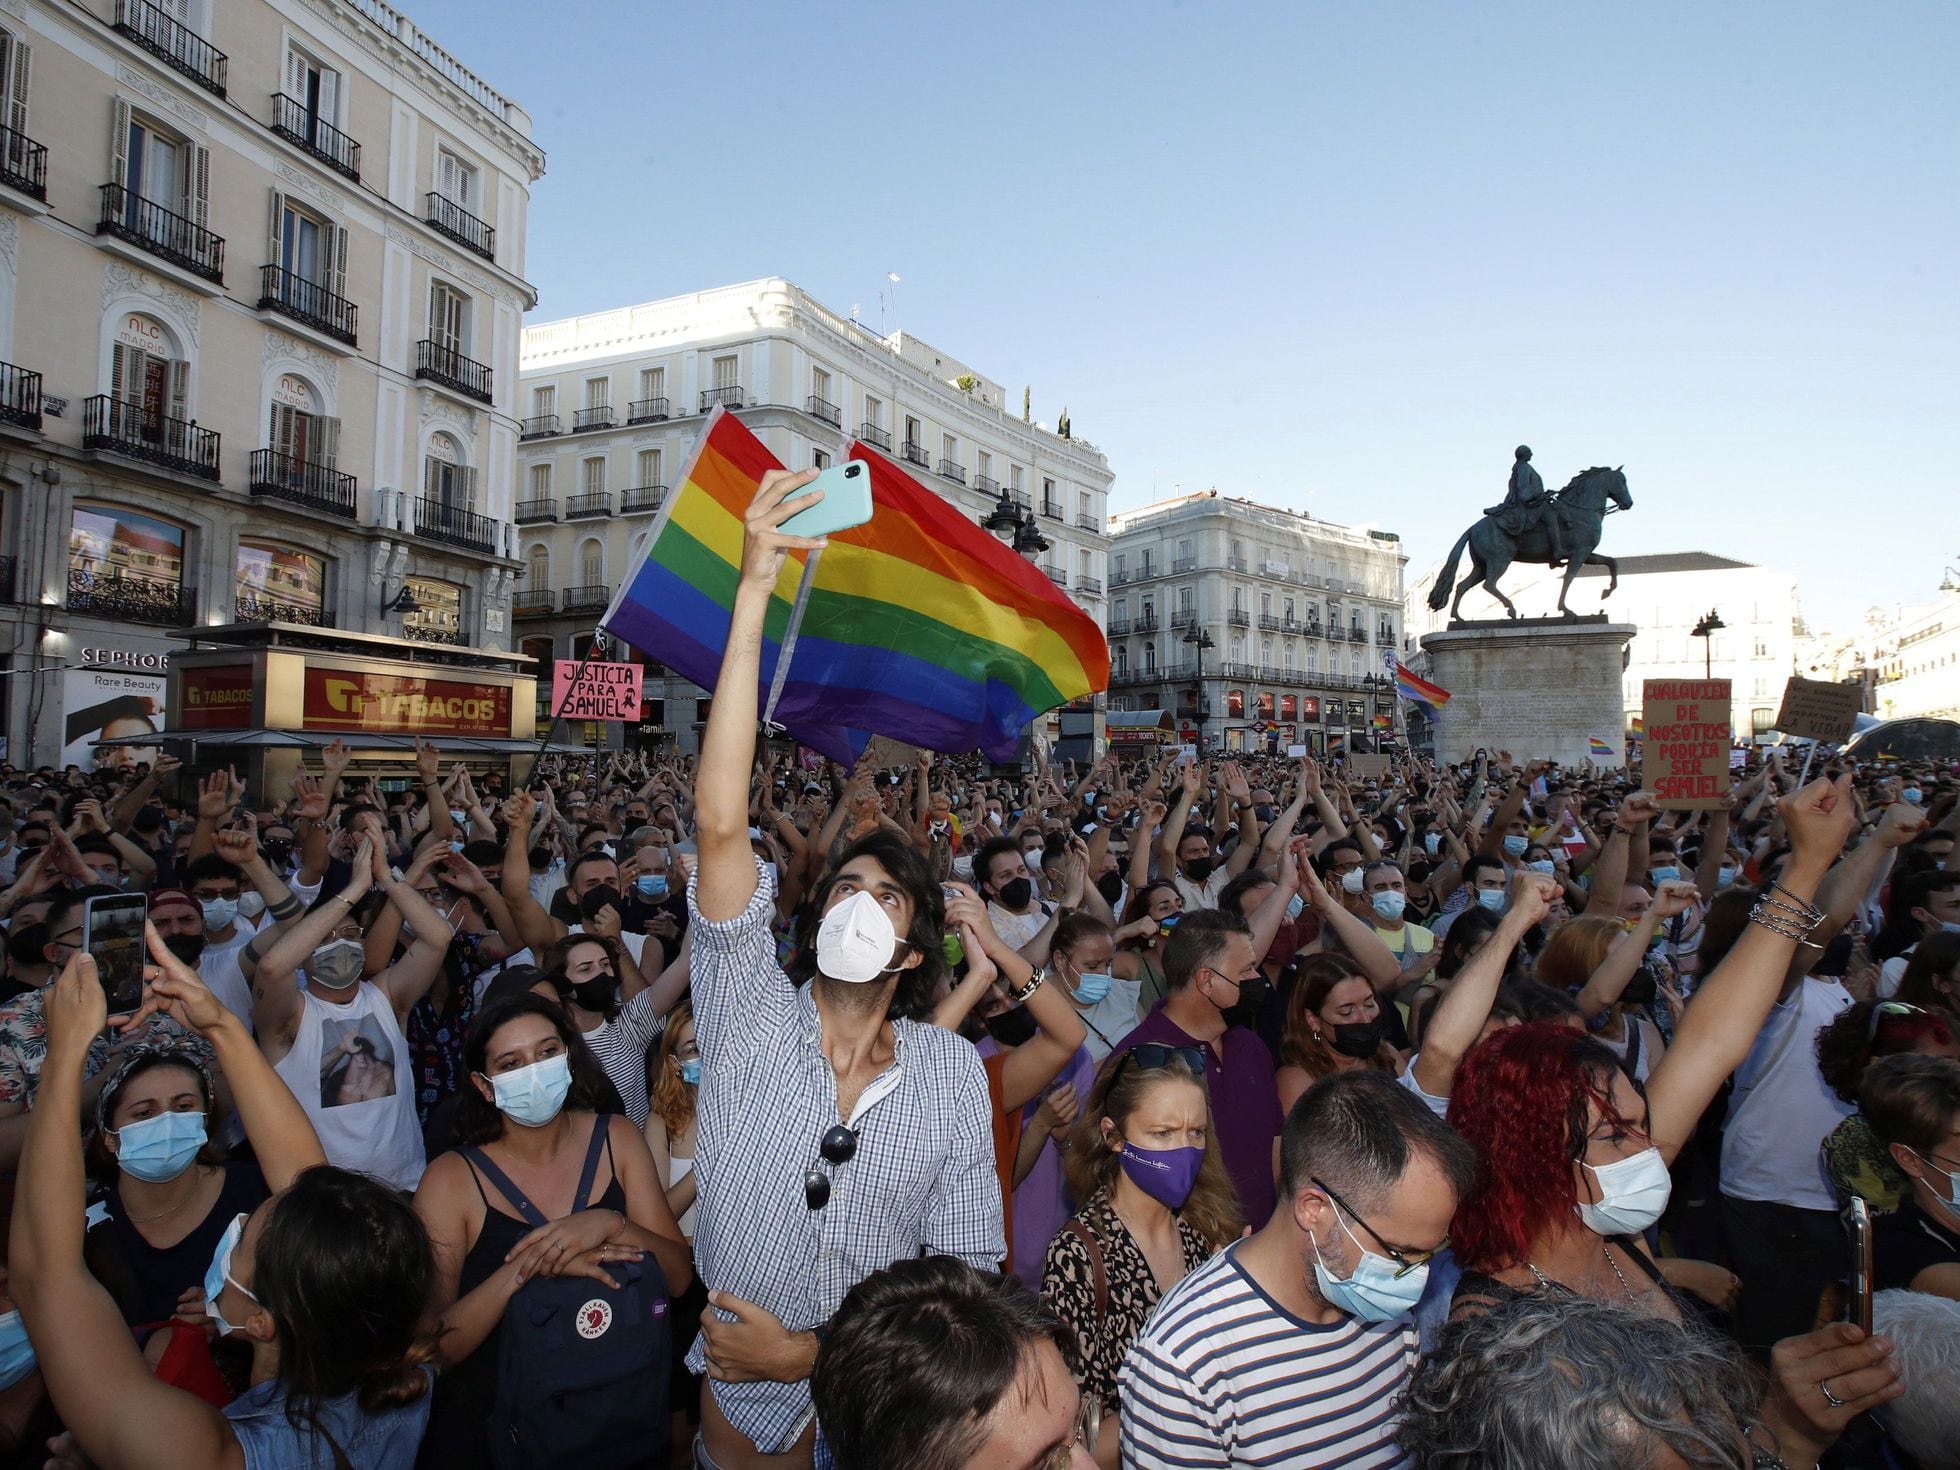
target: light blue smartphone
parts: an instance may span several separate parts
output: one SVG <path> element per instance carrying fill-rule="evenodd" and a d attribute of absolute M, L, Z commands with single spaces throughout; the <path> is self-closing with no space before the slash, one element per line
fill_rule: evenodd
<path fill-rule="evenodd" d="M 792 499 L 817 491 L 822 491 L 823 500 L 789 517 L 780 528 L 784 534 L 809 537 L 825 536 L 867 523 L 873 516 L 870 467 L 862 461 L 850 460 L 834 464 L 822 471 L 815 480 L 800 489 Z"/>

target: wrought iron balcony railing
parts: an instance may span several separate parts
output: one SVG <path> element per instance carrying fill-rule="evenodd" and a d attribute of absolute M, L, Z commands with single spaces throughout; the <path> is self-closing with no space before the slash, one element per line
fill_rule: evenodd
<path fill-rule="evenodd" d="M 220 476 L 220 435 L 190 422 L 147 411 L 143 405 L 124 402 L 109 395 L 97 395 L 84 400 L 83 449 L 104 451 L 215 482 Z"/>
<path fill-rule="evenodd" d="M 148 0 L 115 0 L 114 28 L 199 85 L 222 98 L 226 93 L 228 62 L 224 54 Z"/>
<path fill-rule="evenodd" d="M 269 449 L 254 451 L 250 457 L 250 491 L 253 496 L 281 500 L 353 521 L 357 514 L 357 478 L 328 466 Z"/>
<path fill-rule="evenodd" d="M 358 182 L 360 178 L 361 145 L 314 112 L 309 110 L 304 103 L 280 92 L 273 95 L 273 131 L 306 151 L 349 179 Z"/>
<path fill-rule="evenodd" d="M 494 259 L 494 228 L 438 192 L 430 191 L 426 196 L 425 223 L 462 246 L 487 259 Z"/>
<path fill-rule="evenodd" d="M 262 266 L 259 309 L 271 311 L 300 322 L 351 346 L 357 345 L 357 308 L 354 303 L 295 273 L 275 265 Z"/>
<path fill-rule="evenodd" d="M 101 185 L 101 213 L 95 230 L 125 241 L 216 284 L 223 285 L 225 240 L 190 220 L 144 198 L 118 183 Z"/>
<path fill-rule="evenodd" d="M 464 355 L 459 351 L 430 339 L 423 339 L 417 343 L 416 378 L 436 382 L 466 396 L 488 404 L 492 402 L 492 368 Z"/>

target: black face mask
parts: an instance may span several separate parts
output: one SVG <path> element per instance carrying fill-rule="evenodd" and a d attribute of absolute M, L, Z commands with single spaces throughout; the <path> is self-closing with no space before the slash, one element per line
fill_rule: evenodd
<path fill-rule="evenodd" d="M 264 860 L 277 871 L 283 869 L 290 859 L 292 852 L 292 844 L 285 842 L 265 842 L 261 849 Z"/>
<path fill-rule="evenodd" d="M 578 900 L 578 911 L 587 922 L 596 917 L 605 908 L 611 905 L 617 912 L 622 904 L 618 890 L 608 885 L 600 885 L 588 890 L 584 896 Z"/>
<path fill-rule="evenodd" d="M 1018 1047 L 1033 1039 L 1039 1029 L 1023 1004 L 988 1018 L 984 1023 L 988 1032 L 1001 1046 L 1011 1048 Z"/>
<path fill-rule="evenodd" d="M 1203 884 L 1214 871 L 1215 861 L 1211 856 L 1204 856 L 1184 863 L 1185 874 L 1192 883 Z"/>
<path fill-rule="evenodd" d="M 1241 982 L 1239 989 L 1239 999 L 1230 1006 L 1221 1009 L 1221 1015 L 1228 1026 L 1255 1027 L 1271 991 L 1271 983 L 1263 975 Z"/>
<path fill-rule="evenodd" d="M 165 946 L 174 956 L 187 965 L 195 966 L 206 947 L 206 936 L 202 934 L 179 934 L 168 935 L 164 940 Z"/>
<path fill-rule="evenodd" d="M 1015 911 L 1023 909 L 1030 903 L 1033 893 L 1032 881 L 1025 877 L 1011 880 L 1000 887 L 997 900 L 1003 908 Z"/>
<path fill-rule="evenodd" d="M 586 981 L 569 986 L 573 1001 L 584 1010 L 611 1017 L 617 1004 L 618 991 L 616 978 L 609 975 L 600 975 Z"/>
<path fill-rule="evenodd" d="M 1097 888 L 1104 901 L 1113 906 L 1118 902 L 1122 895 L 1124 887 L 1124 880 L 1121 872 L 1113 871 L 1101 876 L 1097 881 Z"/>
<path fill-rule="evenodd" d="M 42 951 L 49 941 L 49 933 L 45 921 L 35 921 L 28 924 L 15 924 L 8 932 L 6 943 L 7 956 L 13 966 L 36 966 L 48 963 Z"/>
<path fill-rule="evenodd" d="M 529 865 L 532 870 L 540 873 L 549 868 L 551 861 L 551 853 L 548 847 L 540 846 L 530 849 L 527 856 Z"/>
<path fill-rule="evenodd" d="M 1371 1021 L 1339 1024 L 1331 1028 L 1333 1049 L 1342 1055 L 1357 1059 L 1371 1059 L 1378 1051 L 1386 1034 L 1387 1020 L 1385 1014 L 1378 1013 Z"/>

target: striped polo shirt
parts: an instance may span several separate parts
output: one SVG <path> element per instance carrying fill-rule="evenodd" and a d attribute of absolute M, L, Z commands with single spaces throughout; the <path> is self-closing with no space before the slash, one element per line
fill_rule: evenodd
<path fill-rule="evenodd" d="M 1305 1321 L 1282 1309 L 1237 1262 L 1237 1243 L 1186 1277 L 1163 1299 L 1129 1352 L 1120 1374 L 1121 1464 L 1134 1470 L 1162 1467 L 1350 1467 L 1354 1470 L 1385 1470 L 1406 1463 L 1394 1438 L 1398 1424 L 1396 1402 L 1418 1358 L 1418 1335 L 1408 1315 L 1374 1325 L 1346 1316 L 1326 1326 Z"/>

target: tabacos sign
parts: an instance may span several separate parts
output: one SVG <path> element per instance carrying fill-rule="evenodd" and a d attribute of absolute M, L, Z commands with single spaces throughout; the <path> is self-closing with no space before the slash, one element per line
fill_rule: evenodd
<path fill-rule="evenodd" d="M 305 676 L 302 726 L 308 730 L 361 731 L 507 736 L 510 730 L 511 697 L 509 688 L 309 667 Z"/>
<path fill-rule="evenodd" d="M 250 725 L 254 692 L 254 670 L 250 664 L 194 667 L 183 671 L 179 681 L 180 703 L 178 727 L 188 729 L 240 729 Z"/>

